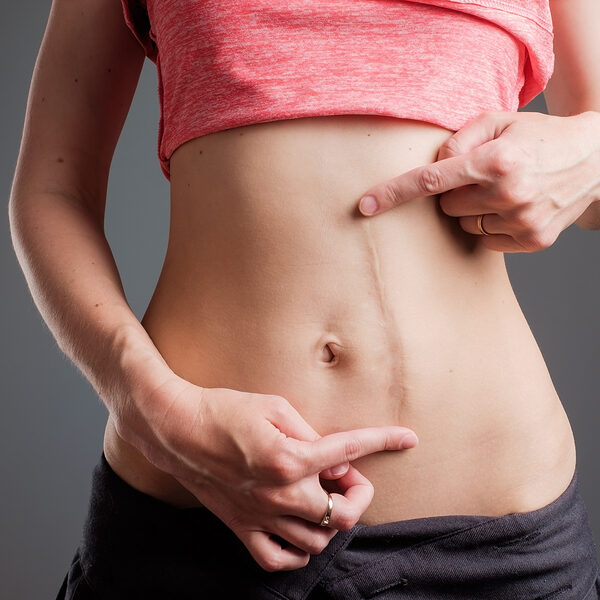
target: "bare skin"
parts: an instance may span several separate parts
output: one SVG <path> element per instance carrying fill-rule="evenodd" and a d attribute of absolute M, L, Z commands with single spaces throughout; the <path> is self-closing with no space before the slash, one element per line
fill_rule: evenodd
<path fill-rule="evenodd" d="M 573 434 L 539 350 L 512 292 L 502 254 L 471 233 L 460 212 L 467 201 L 455 189 L 444 213 L 436 195 L 413 198 L 370 219 L 358 213 L 361 194 L 414 168 L 432 163 L 451 132 L 433 125 L 386 117 L 338 115 L 258 124 L 214 133 L 182 144 L 172 156 L 170 243 L 159 282 L 141 324 L 130 309 L 103 229 L 109 167 L 145 56 L 124 23 L 120 3 L 109 0 L 81 4 L 55 0 L 32 80 L 21 147 L 8 210 L 15 249 L 36 305 L 63 352 L 80 368 L 109 410 L 104 448 L 110 464 L 130 485 L 177 506 L 207 506 L 233 530 L 261 566 L 269 571 L 302 567 L 341 529 L 380 522 L 448 514 L 498 515 L 533 510 L 551 502 L 567 487 L 576 465 Z M 558 77 L 551 88 L 553 113 L 568 115 L 595 109 L 593 93 L 564 96 L 561 80 L 580 90 L 593 90 L 597 62 L 586 49 L 597 37 L 565 17 L 560 22 Z M 592 0 L 553 1 L 553 14 L 598 14 Z M 335 497 L 330 527 L 318 527 L 326 508 L 327 490 Z M 596 201 L 581 215 L 583 225 L 598 226 Z M 292 543 L 285 550 L 272 533 Z M 420 439 L 403 443 L 410 430 Z"/>
<path fill-rule="evenodd" d="M 320 435 L 368 426 L 397 424 L 411 428 L 419 437 L 419 445 L 406 452 L 372 454 L 352 462 L 374 485 L 375 496 L 359 521 L 367 524 L 445 514 L 500 515 L 537 509 L 555 499 L 568 486 L 576 462 L 572 432 L 536 344 L 512 292 L 502 254 L 483 247 L 478 238 L 462 231 L 455 220 L 442 213 L 434 196 L 410 202 L 369 221 L 356 212 L 356 201 L 369 186 L 420 165 L 434 161 L 440 145 L 452 133 L 434 125 L 382 117 L 346 115 L 282 121 L 233 129 L 195 139 L 178 148 L 171 159 L 171 223 L 168 250 L 158 285 L 142 322 L 162 356 L 179 376 L 204 388 L 224 387 L 284 396 Z M 181 506 L 198 506 L 198 500 L 169 476 L 163 475 L 119 438 L 109 420 L 105 443 L 108 460 L 121 476 L 143 490 Z"/>

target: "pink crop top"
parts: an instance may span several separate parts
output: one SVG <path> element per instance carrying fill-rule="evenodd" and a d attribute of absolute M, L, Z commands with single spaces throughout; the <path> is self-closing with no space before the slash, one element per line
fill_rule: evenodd
<path fill-rule="evenodd" d="M 455 131 L 484 110 L 515 111 L 543 91 L 554 67 L 552 20 L 547 0 L 122 0 L 125 21 L 157 69 L 160 118 L 158 129 L 158 155 L 163 174 L 170 180 L 169 160 L 176 147 L 193 138 L 237 126 L 301 117 L 341 114 L 372 114 L 427 121 Z"/>

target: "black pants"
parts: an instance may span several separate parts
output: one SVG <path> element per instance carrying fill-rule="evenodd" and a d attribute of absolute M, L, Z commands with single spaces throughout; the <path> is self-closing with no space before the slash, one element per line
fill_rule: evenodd
<path fill-rule="evenodd" d="M 370 598 L 424 600 L 460 599 L 537 600 L 597 600 L 600 592 L 599 567 L 588 515 L 577 486 L 577 469 L 569 486 L 555 501 L 537 510 L 500 516 L 452 515 L 412 519 L 373 526 L 358 525 L 348 531 L 340 531 L 321 554 L 314 555 L 306 567 L 292 571 L 265 572 L 255 562 L 237 537 L 213 514 L 205 508 L 177 509 L 135 490 L 115 475 L 103 456 L 94 470 L 90 505 L 82 541 L 56 599 L 202 599 L 354 600 Z"/>

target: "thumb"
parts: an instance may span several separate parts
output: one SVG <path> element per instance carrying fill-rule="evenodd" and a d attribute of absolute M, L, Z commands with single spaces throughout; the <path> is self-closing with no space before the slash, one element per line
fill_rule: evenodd
<path fill-rule="evenodd" d="M 438 161 L 464 154 L 485 143 L 493 140 L 500 136 L 505 129 L 518 118 L 518 113 L 504 112 L 484 112 L 468 122 L 445 141 L 440 147 L 437 156 Z"/>
<path fill-rule="evenodd" d="M 342 478 L 348 471 L 351 465 L 347 462 L 345 462 L 330 468 L 328 468 L 318 474 L 324 479 L 333 480 Z"/>

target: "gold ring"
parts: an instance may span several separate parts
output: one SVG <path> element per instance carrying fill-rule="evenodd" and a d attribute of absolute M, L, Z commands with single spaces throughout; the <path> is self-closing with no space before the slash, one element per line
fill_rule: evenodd
<path fill-rule="evenodd" d="M 483 220 L 484 214 L 480 214 L 477 218 L 477 227 L 479 231 L 482 235 L 490 235 L 490 233 L 485 230 L 483 226 Z"/>
<path fill-rule="evenodd" d="M 320 523 L 321 524 L 319 525 L 324 527 L 328 525 L 330 521 L 332 511 L 333 507 L 333 501 L 332 497 L 330 493 L 328 493 L 328 504 L 327 509 L 323 518 Z"/>

